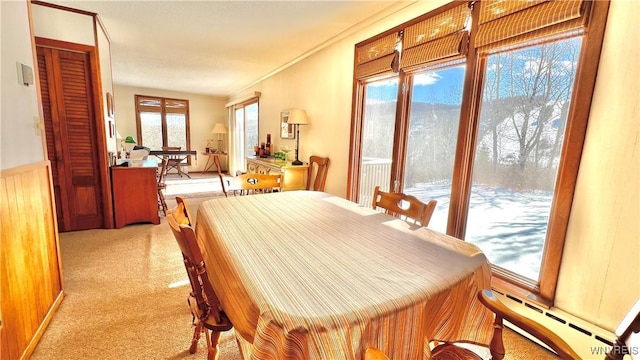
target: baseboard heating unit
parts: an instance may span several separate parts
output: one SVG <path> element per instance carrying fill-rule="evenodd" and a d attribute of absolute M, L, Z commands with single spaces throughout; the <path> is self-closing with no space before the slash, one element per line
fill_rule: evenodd
<path fill-rule="evenodd" d="M 518 313 L 535 321 L 548 328 L 567 342 L 582 359 L 604 359 L 606 353 L 612 346 L 615 340 L 615 334 L 607 330 L 603 329 L 556 308 L 546 309 L 526 300 L 508 293 L 500 289 L 492 289 L 496 296 L 507 306 Z M 537 343 L 545 346 L 536 339 L 532 337 L 512 324 L 505 322 L 506 326 Z"/>

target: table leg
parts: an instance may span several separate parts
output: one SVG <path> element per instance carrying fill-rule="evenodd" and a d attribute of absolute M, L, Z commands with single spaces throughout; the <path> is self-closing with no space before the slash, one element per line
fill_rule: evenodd
<path fill-rule="evenodd" d="M 212 168 L 215 163 L 215 161 L 211 160 L 214 158 L 211 156 L 207 156 L 207 162 L 204 168 L 203 172 L 205 172 L 205 173 Z"/>

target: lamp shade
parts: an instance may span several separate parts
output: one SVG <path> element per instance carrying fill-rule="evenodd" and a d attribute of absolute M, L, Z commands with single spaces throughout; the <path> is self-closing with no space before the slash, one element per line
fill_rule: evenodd
<path fill-rule="evenodd" d="M 227 132 L 227 130 L 223 123 L 216 123 L 211 133 L 218 134 L 226 134 Z"/>
<path fill-rule="evenodd" d="M 308 118 L 305 110 L 301 109 L 291 109 L 293 110 L 289 110 L 288 124 L 293 124 L 304 125 L 309 124 Z"/>
<path fill-rule="evenodd" d="M 125 140 L 125 143 L 131 144 L 135 144 L 136 143 L 135 139 L 131 136 L 127 136 Z"/>

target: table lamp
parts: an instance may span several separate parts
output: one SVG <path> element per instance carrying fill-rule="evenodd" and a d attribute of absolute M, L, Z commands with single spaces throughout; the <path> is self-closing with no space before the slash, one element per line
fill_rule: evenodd
<path fill-rule="evenodd" d="M 118 144 L 117 149 L 117 158 L 120 158 L 121 154 L 121 150 L 124 151 L 124 145 L 123 147 L 124 142 L 124 138 L 122 137 L 118 131 L 116 131 L 116 139 Z"/>
<path fill-rule="evenodd" d="M 126 155 L 126 158 L 130 158 L 130 153 L 133 149 L 135 147 L 136 143 L 135 139 L 131 136 L 127 136 L 124 141 L 123 147 L 124 147 Z"/>
<path fill-rule="evenodd" d="M 289 111 L 288 124 L 294 124 L 296 128 L 296 142 L 295 155 L 295 159 L 292 163 L 292 165 L 301 165 L 304 163 L 299 160 L 299 137 L 300 139 L 299 130 L 299 125 L 305 125 L 309 124 L 307 115 L 305 110 L 301 109 L 293 109 Z"/>
<path fill-rule="evenodd" d="M 216 123 L 212 131 L 211 130 L 212 133 L 217 135 L 218 144 L 217 151 L 217 152 L 222 153 L 224 152 L 222 148 L 222 138 L 224 134 L 227 134 L 227 130 L 223 123 Z"/>

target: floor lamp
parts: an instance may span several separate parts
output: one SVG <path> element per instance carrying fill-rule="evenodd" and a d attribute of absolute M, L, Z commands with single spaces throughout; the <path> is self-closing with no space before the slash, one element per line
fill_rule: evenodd
<path fill-rule="evenodd" d="M 296 142 L 295 155 L 295 159 L 292 163 L 292 165 L 301 165 L 304 163 L 299 160 L 299 141 L 300 137 L 299 128 L 300 125 L 305 125 L 309 124 L 307 115 L 305 110 L 301 109 L 293 109 L 289 111 L 288 124 L 294 124 L 296 127 Z"/>

